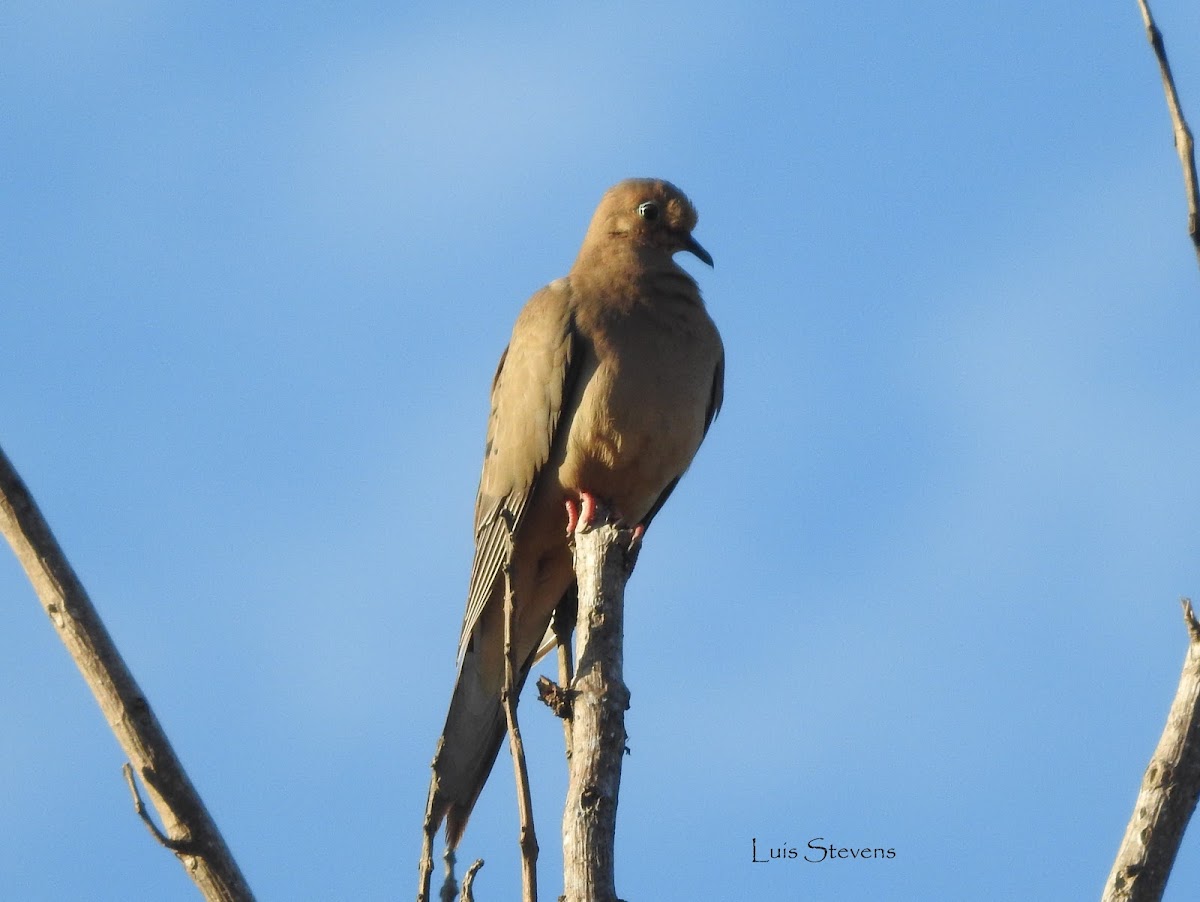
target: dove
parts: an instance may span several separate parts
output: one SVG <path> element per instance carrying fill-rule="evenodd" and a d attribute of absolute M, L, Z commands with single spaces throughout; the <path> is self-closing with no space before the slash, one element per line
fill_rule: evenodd
<path fill-rule="evenodd" d="M 671 183 L 656 179 L 630 179 L 613 186 L 600 200 L 571 271 L 535 293 L 520 312 L 493 379 L 490 416 L 475 511 L 475 550 L 459 644 L 457 679 L 433 763 L 425 820 L 427 840 L 445 823 L 447 848 L 456 849 L 475 803 L 491 771 L 507 727 L 503 707 L 506 568 L 512 583 L 517 693 L 529 674 L 556 608 L 574 587 L 570 537 L 579 522 L 592 523 L 598 509 L 628 526 L 648 527 L 689 467 L 723 401 L 724 355 L 722 340 L 703 303 L 697 283 L 673 258 L 687 251 L 712 267 L 712 258 L 692 235 L 698 216 L 689 199 Z"/>

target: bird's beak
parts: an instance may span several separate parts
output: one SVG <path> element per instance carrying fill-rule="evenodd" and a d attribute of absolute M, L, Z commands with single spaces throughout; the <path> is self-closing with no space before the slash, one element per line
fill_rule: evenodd
<path fill-rule="evenodd" d="M 711 267 L 714 267 L 713 257 L 689 234 L 684 243 L 684 249 L 693 254 L 703 262 Z"/>

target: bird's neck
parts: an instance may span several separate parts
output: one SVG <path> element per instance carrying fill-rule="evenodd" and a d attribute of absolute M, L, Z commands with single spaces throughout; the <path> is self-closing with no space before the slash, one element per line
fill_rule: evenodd
<path fill-rule="evenodd" d="M 637 295 L 664 288 L 669 284 L 682 282 L 695 291 L 697 286 L 689 274 L 676 263 L 672 255 L 659 248 L 640 246 L 627 242 L 604 242 L 584 245 L 570 272 L 572 284 L 579 289 L 615 289 L 617 294 Z"/>

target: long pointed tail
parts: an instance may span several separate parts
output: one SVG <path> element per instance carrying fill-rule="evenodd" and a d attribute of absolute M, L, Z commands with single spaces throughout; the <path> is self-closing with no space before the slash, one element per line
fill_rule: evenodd
<path fill-rule="evenodd" d="M 434 756 L 425 820 L 425 836 L 432 837 L 445 820 L 447 846 L 452 849 L 457 847 L 475 803 L 492 769 L 506 730 L 506 722 L 498 691 L 492 689 L 479 670 L 479 655 L 468 651 L 460 668 L 443 731 Z M 520 691 L 529 671 L 528 664 L 518 673 L 516 691 Z"/>

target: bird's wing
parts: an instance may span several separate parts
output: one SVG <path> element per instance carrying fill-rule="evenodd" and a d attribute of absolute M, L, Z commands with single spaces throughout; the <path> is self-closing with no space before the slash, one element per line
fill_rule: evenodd
<path fill-rule="evenodd" d="M 543 469 L 551 453 L 564 406 L 573 395 L 582 356 L 573 318 L 569 282 L 560 279 L 535 294 L 520 313 L 493 380 L 490 415 L 475 516 L 475 553 L 458 651 L 460 666 L 474 629 L 510 557 L 515 536 Z"/>

